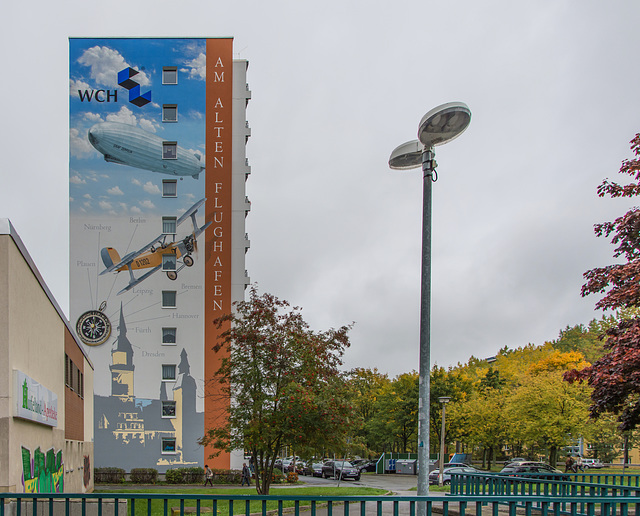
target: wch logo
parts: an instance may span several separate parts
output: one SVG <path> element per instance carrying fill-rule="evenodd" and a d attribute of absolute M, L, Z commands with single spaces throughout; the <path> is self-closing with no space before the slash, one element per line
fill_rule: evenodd
<path fill-rule="evenodd" d="M 129 102 L 139 107 L 146 105 L 151 101 L 151 90 L 141 94 L 140 91 L 140 84 L 131 78 L 140 73 L 129 67 L 118 72 L 118 84 L 129 91 Z M 94 100 L 97 102 L 118 102 L 117 96 L 118 90 L 101 90 L 78 90 L 78 94 L 81 102 L 85 101 L 90 102 Z"/>
<path fill-rule="evenodd" d="M 140 92 L 141 89 L 139 84 L 131 78 L 140 73 L 130 67 L 121 70 L 118 74 L 118 84 L 128 90 L 129 90 L 129 102 L 139 107 L 141 107 L 147 104 L 151 101 L 151 92 L 150 90 L 142 94 Z"/>

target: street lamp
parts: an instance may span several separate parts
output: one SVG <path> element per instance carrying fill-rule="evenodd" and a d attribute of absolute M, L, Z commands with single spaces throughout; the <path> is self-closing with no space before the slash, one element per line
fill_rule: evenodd
<path fill-rule="evenodd" d="M 444 456 L 445 438 L 445 410 L 446 404 L 450 401 L 451 397 L 439 397 L 438 400 L 442 405 L 442 414 L 441 437 L 440 446 L 439 469 L 439 486 L 443 485 Z"/>
<path fill-rule="evenodd" d="M 435 170 L 437 165 L 433 148 L 453 140 L 463 132 L 470 123 L 471 113 L 465 103 L 454 102 L 441 105 L 428 112 L 420 121 L 418 132 L 418 140 L 407 142 L 397 147 L 391 154 L 389 161 L 390 168 L 398 170 L 408 170 L 422 166 L 423 174 L 423 217 L 422 242 L 421 303 L 419 370 L 418 474 L 418 496 L 428 496 L 429 453 L 430 355 L 430 314 L 431 280 L 431 241 L 432 183 L 437 177 Z"/>

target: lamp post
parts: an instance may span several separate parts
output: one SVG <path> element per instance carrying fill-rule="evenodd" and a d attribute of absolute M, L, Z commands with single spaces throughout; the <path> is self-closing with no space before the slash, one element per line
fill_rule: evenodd
<path fill-rule="evenodd" d="M 443 485 L 444 454 L 445 440 L 445 410 L 446 404 L 450 401 L 451 397 L 439 397 L 438 400 L 442 405 L 442 416 L 441 435 L 440 446 L 439 469 L 439 486 Z"/>
<path fill-rule="evenodd" d="M 408 170 L 422 166 L 423 174 L 423 212 L 421 290 L 420 338 L 419 353 L 419 401 L 418 440 L 418 496 L 428 496 L 429 454 L 430 352 L 431 255 L 431 243 L 432 183 L 437 176 L 435 171 L 436 165 L 433 147 L 449 142 L 461 134 L 470 123 L 471 113 L 465 103 L 454 102 L 441 105 L 431 110 L 421 119 L 418 130 L 418 140 L 409 141 L 397 147 L 391 154 L 389 161 L 390 168 L 397 170 Z"/>

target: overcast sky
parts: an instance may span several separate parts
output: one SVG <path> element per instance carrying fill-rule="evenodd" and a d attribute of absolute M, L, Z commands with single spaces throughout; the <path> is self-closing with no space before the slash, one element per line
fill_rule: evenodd
<path fill-rule="evenodd" d="M 620 216 L 633 203 L 596 198 L 596 187 L 604 177 L 616 178 L 622 160 L 631 157 L 629 141 L 640 128 L 640 69 L 636 64 L 640 41 L 640 1 L 548 0 L 516 3 L 512 0 L 407 1 L 165 0 L 107 1 L 5 2 L 0 51 L 5 76 L 0 85 L 5 118 L 0 130 L 4 158 L 0 171 L 0 216 L 11 220 L 61 307 L 68 315 L 68 37 L 132 36 L 233 37 L 236 57 L 249 60 L 248 79 L 252 95 L 247 114 L 252 133 L 246 151 L 253 171 L 246 186 L 253 207 L 246 221 L 251 243 L 246 267 L 259 288 L 302 307 L 306 318 L 316 330 L 355 322 L 346 366 L 375 367 L 391 376 L 418 368 L 422 194 L 421 171 L 396 172 L 388 169 L 388 156 L 397 145 L 416 138 L 418 122 L 427 111 L 445 102 L 464 101 L 472 111 L 471 125 L 459 139 L 436 149 L 438 180 L 433 186 L 433 228 L 432 361 L 445 366 L 494 355 L 499 349 L 556 339 L 560 330 L 602 315 L 593 310 L 596 299 L 579 297 L 585 270 L 612 262 L 612 245 L 593 234 L 593 224 Z"/>

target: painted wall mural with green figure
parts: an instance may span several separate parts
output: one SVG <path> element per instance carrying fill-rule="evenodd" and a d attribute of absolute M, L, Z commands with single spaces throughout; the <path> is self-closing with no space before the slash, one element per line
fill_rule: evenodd
<path fill-rule="evenodd" d="M 64 493 L 62 450 L 57 452 L 52 448 L 45 453 L 42 452 L 39 447 L 35 450 L 32 457 L 31 452 L 28 448 L 22 447 L 23 479 L 24 493 Z"/>

